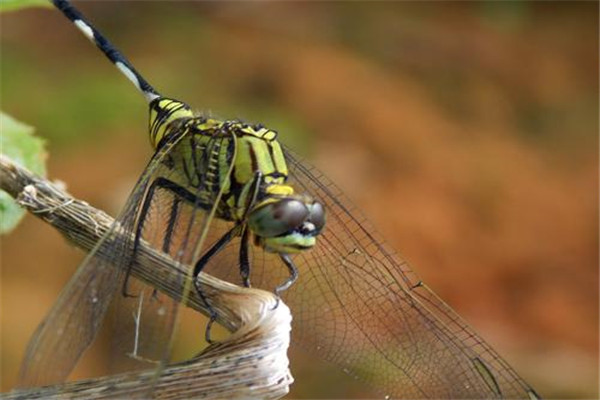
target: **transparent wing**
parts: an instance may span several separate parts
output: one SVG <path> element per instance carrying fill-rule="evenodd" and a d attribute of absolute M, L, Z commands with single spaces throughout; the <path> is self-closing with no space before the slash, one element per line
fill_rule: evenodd
<path fill-rule="evenodd" d="M 301 271 L 301 282 L 283 296 L 294 313 L 294 332 L 299 342 L 390 396 L 413 398 L 530 398 L 535 393 L 495 351 L 447 305 L 416 277 L 409 265 L 384 246 L 374 231 L 336 186 L 318 171 L 301 162 L 288 152 L 287 157 L 291 183 L 300 191 L 307 192 L 322 201 L 327 211 L 326 227 L 313 250 L 298 255 L 294 259 Z"/>
<path fill-rule="evenodd" d="M 208 138 L 197 134 L 188 134 L 167 154 L 163 157 L 161 165 L 153 176 L 144 200 L 140 202 L 138 220 L 135 226 L 146 245 L 169 254 L 173 260 L 186 267 L 188 274 L 192 273 L 194 262 L 202 255 L 203 244 L 208 232 L 218 235 L 225 233 L 212 226 L 215 213 L 231 172 L 235 155 L 235 137 L 228 132 Z M 111 373 L 136 369 L 150 368 L 148 362 L 162 361 L 162 367 L 169 360 L 179 303 L 168 297 L 157 294 L 154 288 L 134 279 L 130 279 L 127 284 L 128 290 L 134 297 L 117 296 L 115 310 L 120 316 L 113 339 L 111 353 Z M 189 279 L 180 296 L 185 299 L 194 288 Z M 198 340 L 202 341 L 204 332 L 198 331 Z"/>
<path fill-rule="evenodd" d="M 38 328 L 29 343 L 20 376 L 20 386 L 38 386 L 62 382 L 66 379 L 98 332 L 113 298 L 120 296 L 127 269 L 136 259 L 139 240 L 173 255 L 176 261 L 186 265 L 199 253 L 225 183 L 225 178 L 206 180 L 206 172 L 217 161 L 221 168 L 231 168 L 235 152 L 235 140 L 231 135 L 215 136 L 202 147 L 213 150 L 212 157 L 197 153 L 188 146 L 198 146 L 196 135 L 181 132 L 164 145 L 155 154 L 137 183 L 117 221 L 84 261 L 63 291 L 48 315 Z M 129 337 L 122 341 L 126 346 L 116 346 L 120 351 L 132 353 L 135 344 L 139 353 L 134 356 L 125 355 L 115 361 L 111 370 L 117 371 L 126 368 L 149 368 L 149 364 L 141 360 L 150 359 L 165 362 L 169 352 L 170 338 L 177 315 L 177 304 L 163 296 L 158 299 L 153 290 L 130 278 L 127 291 L 134 297 L 117 302 L 123 318 L 117 321 L 117 331 L 126 332 Z M 181 163 L 193 154 L 196 158 L 193 171 L 183 169 Z M 166 182 L 171 182 L 184 190 L 175 192 Z M 139 307 L 142 298 L 147 300 Z M 135 315 L 143 322 L 134 320 Z M 123 328 L 128 323 L 131 327 Z"/>
<path fill-rule="evenodd" d="M 326 225 L 314 249 L 292 256 L 299 271 L 299 280 L 281 296 L 293 312 L 293 342 L 338 365 L 348 373 L 366 382 L 377 390 L 394 398 L 536 398 L 535 393 L 498 354 L 449 307 L 418 279 L 407 263 L 393 254 L 337 187 L 322 174 L 286 151 L 291 184 L 297 191 L 309 193 L 323 203 L 326 209 Z M 288 273 L 277 255 L 267 253 L 256 247 L 251 247 L 251 281 L 253 286 L 271 290 L 286 280 Z M 240 241 L 236 239 L 220 254 L 214 257 L 207 269 L 209 273 L 239 283 L 239 272 L 236 268 Z"/>

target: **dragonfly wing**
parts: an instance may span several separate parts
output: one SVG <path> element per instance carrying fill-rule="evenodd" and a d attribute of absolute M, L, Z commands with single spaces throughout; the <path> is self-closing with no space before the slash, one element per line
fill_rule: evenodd
<path fill-rule="evenodd" d="M 313 249 L 294 255 L 293 260 L 299 270 L 299 280 L 281 296 L 293 312 L 293 342 L 338 365 L 348 373 L 360 379 L 381 392 L 395 398 L 537 398 L 536 394 L 494 350 L 416 276 L 408 264 L 386 247 L 369 224 L 344 196 L 342 192 L 320 172 L 286 151 L 289 173 L 289 182 L 297 191 L 311 194 L 326 207 L 326 224 Z M 251 285 L 271 291 L 290 275 L 277 254 L 268 253 L 255 246 L 250 246 Z M 240 238 L 234 238 L 223 250 L 211 258 L 205 269 L 208 273 L 235 283 L 241 283 L 239 268 Z M 214 232 L 226 230 L 225 221 L 215 220 L 211 226 L 222 226 Z M 207 244 L 215 243 L 219 237 L 209 234 Z"/>
<path fill-rule="evenodd" d="M 192 274 L 194 263 L 205 249 L 204 243 L 209 232 L 213 235 L 223 234 L 214 223 L 214 216 L 221 198 L 228 187 L 236 149 L 236 141 L 233 135 L 224 133 L 202 141 L 202 151 L 195 152 L 194 148 L 198 149 L 198 136 L 191 134 L 185 136 L 162 160 L 162 164 L 153 175 L 144 199 L 139 202 L 136 228 L 145 244 L 170 255 L 173 260 Z M 179 302 L 156 293 L 154 289 L 132 278 L 127 286 L 135 298 L 118 298 L 116 310 L 119 314 L 117 329 L 112 345 L 111 371 L 117 372 L 148 367 L 147 360 L 160 361 L 159 370 L 169 361 L 173 335 L 179 309 Z M 186 300 L 194 286 L 183 275 L 181 285 L 184 289 L 181 298 Z M 203 332 L 198 331 L 198 341 L 202 340 Z M 211 176 L 211 171 L 221 172 Z M 183 160 L 188 163 L 183 167 Z"/>
<path fill-rule="evenodd" d="M 149 189 L 160 178 L 182 179 L 179 172 L 170 161 L 173 155 L 185 153 L 187 133 L 182 132 L 163 145 L 154 155 L 135 187 L 118 219 L 109 231 L 86 258 L 63 291 L 47 316 L 37 329 L 29 343 L 20 376 L 20 386 L 39 386 L 62 382 L 66 379 L 93 340 L 116 293 L 120 294 L 127 268 L 136 259 L 135 242 L 136 232 L 146 242 L 153 244 L 164 241 L 167 234 L 163 224 L 148 221 L 160 221 L 166 209 L 172 210 L 173 198 L 156 192 L 153 196 Z M 216 203 L 209 203 L 219 198 L 225 185 L 224 178 L 216 182 L 212 180 L 210 192 L 203 178 L 211 159 L 207 158 L 196 165 L 197 183 L 187 191 L 202 196 L 208 207 L 202 208 L 200 204 L 186 204 L 187 209 L 177 214 L 176 225 L 186 227 L 171 237 L 170 253 L 177 255 L 176 262 L 189 263 L 200 250 L 201 242 L 210 224 Z M 161 331 L 161 335 L 146 334 L 146 338 L 170 337 L 176 317 L 176 303 L 163 303 L 160 322 L 154 322 L 153 328 Z M 224 167 L 232 165 L 233 155 L 227 153 L 235 150 L 235 140 L 227 136 L 213 139 L 212 144 L 223 149 L 217 154 Z M 157 341 L 148 338 L 144 343 L 152 343 L 144 348 L 149 354 L 165 356 L 171 343 L 167 340 Z M 132 313 L 122 313 L 125 319 L 132 320 Z M 144 212 L 144 204 L 148 204 L 150 208 Z M 136 297 L 132 303 L 139 304 Z M 222 145 L 227 140 L 229 145 Z M 142 228 L 138 229 L 143 220 Z"/>
<path fill-rule="evenodd" d="M 294 261 L 300 270 L 300 281 L 282 296 L 294 313 L 294 337 L 304 346 L 313 350 L 320 356 L 341 366 L 345 371 L 365 381 L 390 397 L 423 398 L 533 398 L 536 394 L 495 351 L 448 306 L 418 279 L 408 264 L 386 247 L 375 232 L 335 185 L 317 170 L 300 161 L 288 151 L 286 157 L 290 171 L 290 182 L 299 191 L 309 193 L 323 203 L 327 211 L 326 229 L 318 238 L 315 248 L 295 256 Z"/>
<path fill-rule="evenodd" d="M 44 320 L 38 327 L 28 345 L 21 371 L 19 381 L 19 386 L 26 387 L 47 385 L 61 382 L 65 380 L 84 351 L 95 337 L 114 292 L 119 285 L 122 275 L 117 268 L 114 268 L 95 255 L 103 245 L 102 243 L 97 246 L 95 251 L 84 261 L 63 291 L 49 313 Z M 114 230 L 113 228 L 103 243 L 109 242 Z"/>
<path fill-rule="evenodd" d="M 132 261 L 133 233 L 140 202 L 144 196 L 150 182 L 166 151 L 154 155 L 129 197 L 119 217 L 101 240 L 87 256 L 62 292 L 43 322 L 37 328 L 28 345 L 20 374 L 20 386 L 39 386 L 62 382 L 66 379 L 85 350 L 93 340 L 102 324 L 106 312 L 116 292 L 122 285 L 125 269 Z M 177 140 L 164 147 L 174 147 Z"/>

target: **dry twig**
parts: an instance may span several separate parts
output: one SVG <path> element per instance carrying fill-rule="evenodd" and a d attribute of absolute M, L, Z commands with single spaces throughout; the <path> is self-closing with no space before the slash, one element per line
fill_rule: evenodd
<path fill-rule="evenodd" d="M 285 395 L 293 380 L 289 372 L 287 355 L 291 320 L 289 309 L 282 302 L 275 308 L 276 297 L 271 293 L 254 289 L 241 288 L 205 274 L 200 274 L 199 282 L 211 305 L 218 311 L 220 323 L 233 333 L 228 339 L 210 346 L 198 356 L 185 362 L 167 366 L 155 383 L 153 397 L 162 399 L 195 398 L 279 398 Z M 71 196 L 48 181 L 32 174 L 0 154 L 0 188 L 15 198 L 19 204 L 39 218 L 52 225 L 72 243 L 88 252 L 114 222 L 110 216 Z M 148 392 L 147 383 L 154 371 L 143 371 L 37 388 L 21 389 L 1 395 L 7 399 L 57 398 L 90 399 L 136 397 Z M 144 245 L 132 271 L 134 276 L 178 301 L 185 273 L 170 257 Z M 193 292 L 185 305 L 205 314 L 207 310 L 197 295 Z M 203 340 L 200 332 L 198 340 Z"/>

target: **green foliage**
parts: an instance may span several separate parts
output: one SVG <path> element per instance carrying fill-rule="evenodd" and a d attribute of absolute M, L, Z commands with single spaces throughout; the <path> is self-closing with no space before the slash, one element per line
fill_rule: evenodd
<path fill-rule="evenodd" d="M 2 155 L 8 157 L 14 162 L 38 174 L 45 175 L 45 164 L 46 154 L 44 148 L 44 140 L 33 136 L 34 128 L 20 122 L 5 114 L 0 111 L 0 151 Z M 21 219 L 26 212 L 15 203 L 13 199 L 6 193 L 0 191 L 0 233 L 6 233 L 13 229 Z"/>
<path fill-rule="evenodd" d="M 45 174 L 45 159 L 44 142 L 40 139 L 33 136 L 34 128 L 24 124 L 1 112 L 0 113 L 0 151 L 2 155 L 10 158 L 15 162 L 25 167 L 38 174 Z M 14 201 L 7 193 L 0 191 L 0 234 L 8 232 L 15 227 L 25 214 L 25 211 L 14 202 Z M 31 7 L 50 7 L 51 3 L 47 0 L 0 0 L 0 12 L 14 11 Z"/>
<path fill-rule="evenodd" d="M 50 0 L 0 0 L 0 12 L 13 11 L 29 7 L 50 7 L 51 5 Z"/>

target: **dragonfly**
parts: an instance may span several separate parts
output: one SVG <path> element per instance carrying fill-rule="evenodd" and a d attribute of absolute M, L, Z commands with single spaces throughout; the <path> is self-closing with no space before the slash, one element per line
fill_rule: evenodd
<path fill-rule="evenodd" d="M 127 274 L 138 256 L 139 243 L 146 242 L 188 267 L 190 277 L 206 272 L 243 285 L 273 290 L 288 305 L 294 314 L 292 342 L 335 364 L 390 398 L 541 398 L 512 367 L 415 274 L 409 264 L 388 247 L 365 218 L 336 185 L 321 172 L 280 143 L 277 130 L 238 120 L 221 120 L 194 112 L 186 103 L 160 94 L 133 66 L 114 45 L 67 0 L 52 0 L 53 5 L 75 25 L 141 93 L 149 106 L 149 136 L 154 153 L 130 195 L 113 228 L 88 255 L 30 341 L 21 372 L 21 385 L 36 386 L 64 381 L 99 332 L 110 304 L 121 299 L 140 299 L 141 284 Z M 161 316 L 145 330 L 142 357 L 168 363 L 179 303 L 155 299 L 153 293 L 143 312 Z M 184 284 L 182 299 L 198 288 Z"/>

